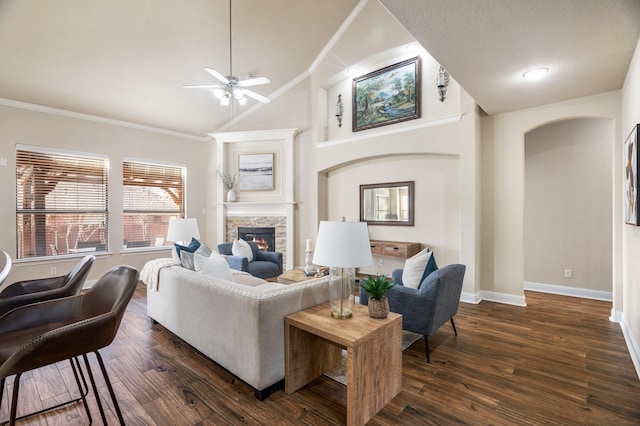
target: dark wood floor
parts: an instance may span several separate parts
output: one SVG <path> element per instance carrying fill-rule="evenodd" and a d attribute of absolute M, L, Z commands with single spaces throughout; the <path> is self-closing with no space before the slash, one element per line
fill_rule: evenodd
<path fill-rule="evenodd" d="M 403 353 L 403 388 L 401 393 L 370 421 L 368 425 L 442 425 L 458 423 L 478 425 L 562 425 L 585 424 L 610 425 L 640 424 L 640 385 L 619 326 L 608 321 L 611 303 L 528 292 L 526 308 L 483 302 L 478 305 L 461 304 L 456 323 L 459 335 L 455 338 L 448 323 L 430 338 L 431 364 L 427 364 L 424 355 L 424 340 L 419 340 Z M 127 422 L 131 425 L 288 425 L 339 425 L 345 422 L 346 387 L 323 376 L 290 396 L 279 390 L 262 403 L 254 399 L 252 389 L 195 351 L 160 325 L 152 325 L 146 314 L 146 290 L 141 283 L 128 309 L 116 341 L 102 352 Z M 21 411 L 52 405 L 76 393 L 68 362 L 23 374 L 19 407 Z M 85 425 L 89 422 L 80 404 L 21 422 L 25 425 Z M 7 395 L 14 382 L 9 378 L 0 410 L 0 419 L 7 419 Z M 94 397 L 90 395 L 91 408 L 96 424 L 100 423 Z M 118 424 L 112 411 L 108 410 L 109 424 Z M 109 400 L 104 385 L 100 387 L 103 402 Z"/>

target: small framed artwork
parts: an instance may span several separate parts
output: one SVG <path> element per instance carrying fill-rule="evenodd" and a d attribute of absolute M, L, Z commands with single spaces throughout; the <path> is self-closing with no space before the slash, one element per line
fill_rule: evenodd
<path fill-rule="evenodd" d="M 419 118 L 421 117 L 421 61 L 419 56 L 386 67 L 353 80 L 352 87 L 352 131 L 354 132 Z"/>
<path fill-rule="evenodd" d="M 638 197 L 638 165 L 639 161 L 638 146 L 638 140 L 640 137 L 640 124 L 637 124 L 625 142 L 624 162 L 625 166 L 625 223 L 633 225 L 639 225 L 638 210 L 638 202 L 640 201 Z"/>
<path fill-rule="evenodd" d="M 255 154 L 240 154 L 238 159 L 239 177 L 239 191 L 251 191 L 274 190 L 273 167 L 273 163 L 274 153 L 257 153 Z"/>

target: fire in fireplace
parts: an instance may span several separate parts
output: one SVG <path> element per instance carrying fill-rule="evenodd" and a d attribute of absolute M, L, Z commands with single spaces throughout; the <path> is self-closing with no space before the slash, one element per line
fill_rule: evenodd
<path fill-rule="evenodd" d="M 246 241 L 252 241 L 256 243 L 261 251 L 275 251 L 275 227 L 238 227 L 238 233 L 239 239 L 242 239 Z"/>

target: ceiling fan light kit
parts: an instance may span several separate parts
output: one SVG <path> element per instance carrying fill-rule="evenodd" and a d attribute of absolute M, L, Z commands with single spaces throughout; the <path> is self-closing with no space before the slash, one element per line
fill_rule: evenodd
<path fill-rule="evenodd" d="M 232 58 L 232 23 L 231 0 L 229 0 L 229 55 L 230 71 L 228 76 L 224 76 L 213 68 L 205 67 L 204 69 L 222 83 L 218 85 L 187 85 L 182 87 L 187 88 L 204 88 L 209 89 L 220 102 L 220 106 L 228 106 L 232 98 L 236 100 L 241 106 L 246 104 L 248 97 L 252 98 L 264 103 L 269 103 L 271 99 L 246 88 L 248 87 L 265 84 L 269 84 L 270 80 L 266 77 L 258 77 L 254 78 L 252 75 L 248 75 L 246 80 L 240 80 L 233 75 Z"/>

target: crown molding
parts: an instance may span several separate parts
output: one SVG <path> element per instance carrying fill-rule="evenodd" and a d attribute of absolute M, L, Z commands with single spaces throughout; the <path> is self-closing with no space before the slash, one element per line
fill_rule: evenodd
<path fill-rule="evenodd" d="M 197 136 L 180 132 L 154 127 L 121 120 L 114 119 L 82 113 L 36 104 L 20 101 L 4 98 L 0 98 L 0 105 L 27 110 L 65 117 L 111 125 L 161 134 L 202 142 L 208 142 L 210 137 Z"/>

